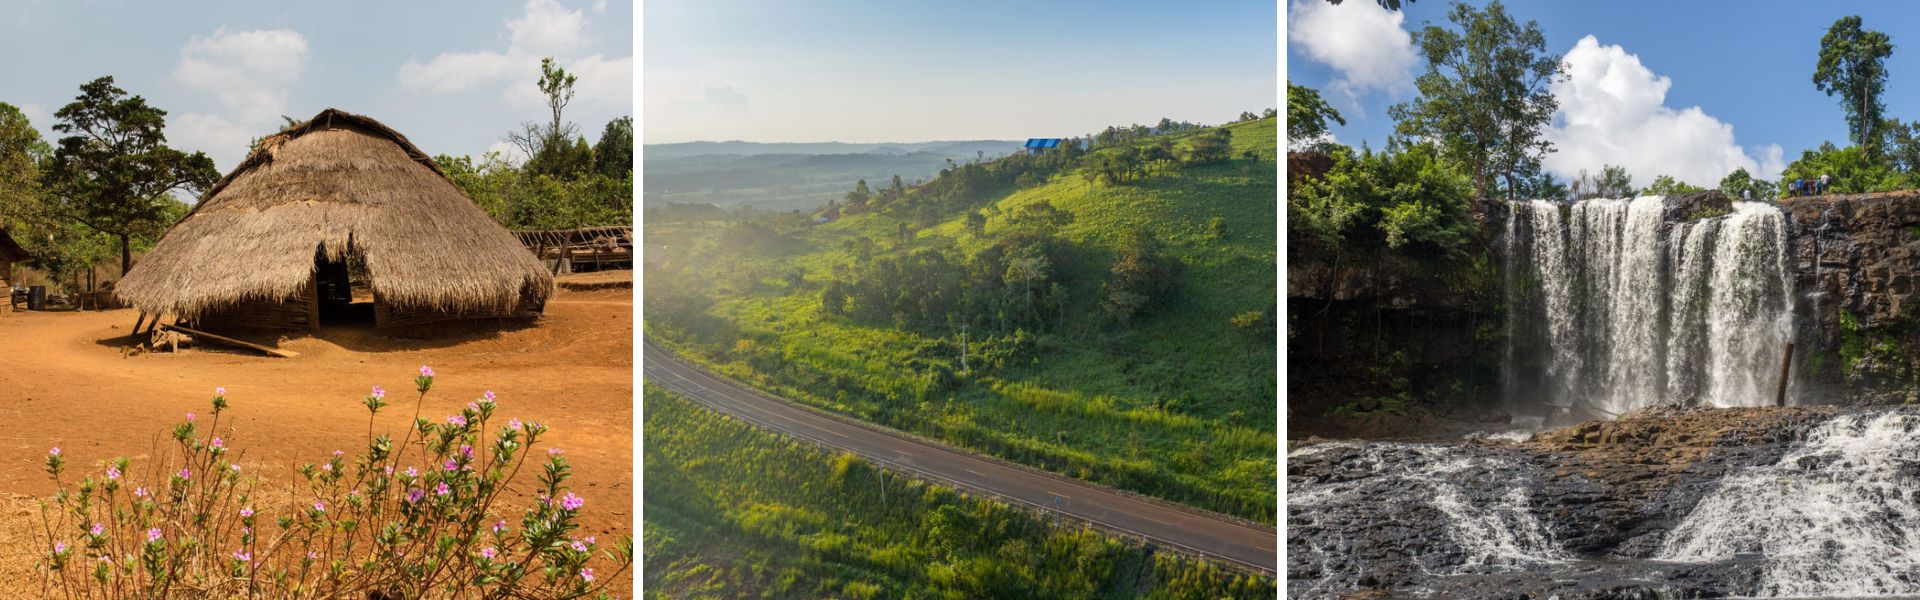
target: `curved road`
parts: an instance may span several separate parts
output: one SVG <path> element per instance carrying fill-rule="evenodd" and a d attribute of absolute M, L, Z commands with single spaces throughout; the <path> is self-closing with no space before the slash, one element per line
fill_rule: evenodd
<path fill-rule="evenodd" d="M 1199 510 L 1121 493 L 1082 480 L 1020 467 L 776 399 L 687 363 L 645 341 L 642 362 L 647 381 L 660 384 L 705 406 L 763 428 L 803 438 L 823 446 L 851 452 L 886 467 L 1022 505 L 1136 535 L 1158 543 L 1274 575 L 1277 562 L 1276 532 Z"/>

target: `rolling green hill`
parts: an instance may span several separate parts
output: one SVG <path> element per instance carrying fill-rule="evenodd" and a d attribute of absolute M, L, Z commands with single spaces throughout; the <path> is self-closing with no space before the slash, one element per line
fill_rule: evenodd
<path fill-rule="evenodd" d="M 1072 150 L 959 165 L 917 188 L 876 191 L 869 202 L 825 207 L 811 215 L 648 226 L 646 329 L 658 342 L 716 370 L 786 397 L 1002 458 L 1112 486 L 1263 522 L 1274 522 L 1276 392 L 1273 318 L 1276 293 L 1276 118 L 1159 136 L 1110 140 L 1090 151 Z M 1136 160 L 1157 146 L 1171 147 L 1179 160 Z M 1202 152 L 1218 129 L 1231 134 L 1225 148 Z"/>

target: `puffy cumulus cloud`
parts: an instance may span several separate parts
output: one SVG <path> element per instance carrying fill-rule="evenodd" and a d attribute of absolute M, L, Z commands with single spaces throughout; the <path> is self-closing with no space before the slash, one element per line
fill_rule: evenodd
<path fill-rule="evenodd" d="M 172 78 L 191 89 L 216 96 L 221 110 L 220 114 L 182 113 L 169 120 L 169 140 L 180 147 L 207 151 L 222 168 L 231 167 L 244 157 L 248 142 L 259 132 L 273 130 L 287 109 L 288 87 L 298 80 L 310 52 L 306 39 L 298 32 L 288 29 L 235 31 L 219 28 L 212 35 L 192 37 L 181 51 Z"/>
<path fill-rule="evenodd" d="M 582 10 L 569 10 L 556 0 L 528 0 L 521 15 L 505 22 L 507 47 L 502 50 L 442 53 L 423 63 L 410 59 L 399 68 L 398 79 L 408 89 L 433 92 L 458 92 L 479 89 L 499 89 L 503 99 L 515 106 L 539 106 L 544 101 L 530 81 L 538 72 L 541 58 L 553 57 L 568 71 L 578 77 L 574 101 L 612 106 L 631 105 L 633 61 L 631 57 L 609 58 L 601 54 L 577 55 L 583 45 L 588 20 Z M 597 14 L 605 11 L 603 5 L 590 9 Z"/>
<path fill-rule="evenodd" d="M 1695 107 L 1677 110 L 1663 105 L 1672 80 L 1655 74 L 1619 45 L 1601 45 L 1593 35 L 1587 35 L 1565 55 L 1566 77 L 1550 86 L 1560 105 L 1545 136 L 1557 149 L 1543 160 L 1544 169 L 1563 178 L 1573 178 L 1583 169 L 1596 174 L 1603 165 L 1620 165 L 1633 175 L 1636 184 L 1645 185 L 1661 174 L 1695 185 L 1712 188 L 1732 170 L 1743 168 L 1756 177 L 1774 180 L 1784 168 L 1783 153 L 1778 144 L 1757 148 L 1758 160 L 1736 142 L 1733 127 Z"/>
<path fill-rule="evenodd" d="M 1305 56 L 1334 68 L 1340 77 L 1331 87 L 1352 97 L 1369 90 L 1396 91 L 1410 89 L 1414 80 L 1413 71 L 1417 58 L 1410 34 L 1403 27 L 1404 13 L 1385 9 L 1373 1 L 1353 0 L 1334 5 L 1324 0 L 1293 0 L 1288 11 L 1289 42 L 1303 50 Z"/>

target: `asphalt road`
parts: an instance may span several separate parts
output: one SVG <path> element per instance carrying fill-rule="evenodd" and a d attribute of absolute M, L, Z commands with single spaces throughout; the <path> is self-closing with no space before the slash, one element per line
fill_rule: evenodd
<path fill-rule="evenodd" d="M 1010 465 L 950 447 L 912 438 L 768 396 L 680 360 L 648 341 L 643 343 L 643 369 L 648 382 L 662 385 L 708 407 L 760 427 L 807 439 L 820 445 L 851 452 L 886 467 L 975 492 L 982 492 L 1031 508 L 1097 524 L 1213 558 L 1232 562 L 1270 574 L 1276 573 L 1276 530 L 1249 525 L 1217 515 L 1160 501 L 1151 501 L 1073 478 Z"/>

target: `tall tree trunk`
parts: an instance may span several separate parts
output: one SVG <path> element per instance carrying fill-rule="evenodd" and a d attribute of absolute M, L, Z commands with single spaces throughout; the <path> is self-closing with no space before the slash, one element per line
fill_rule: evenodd
<path fill-rule="evenodd" d="M 118 235 L 120 241 L 122 274 L 123 278 L 130 269 L 131 264 L 129 235 L 123 233 Z"/>

